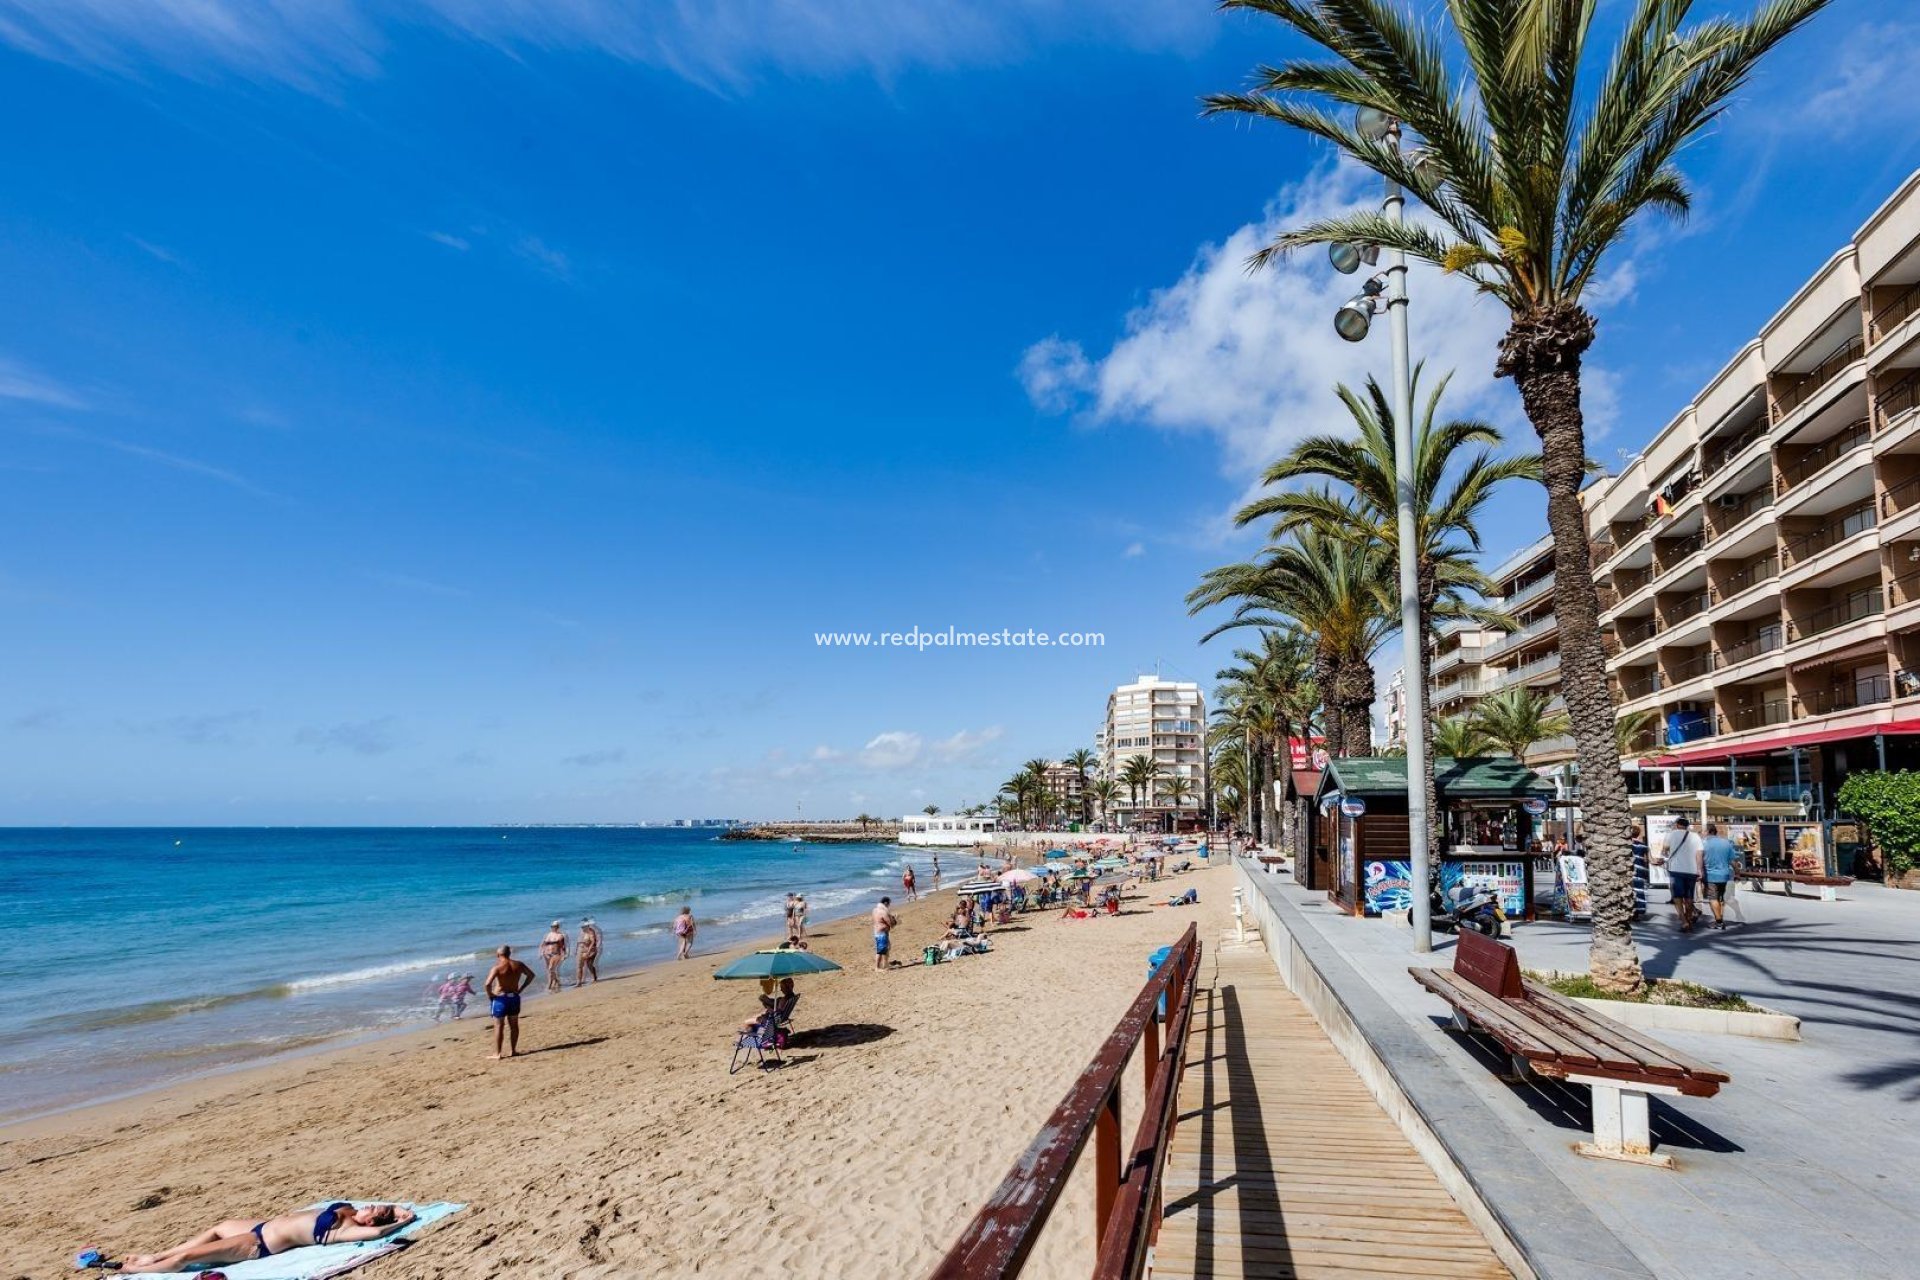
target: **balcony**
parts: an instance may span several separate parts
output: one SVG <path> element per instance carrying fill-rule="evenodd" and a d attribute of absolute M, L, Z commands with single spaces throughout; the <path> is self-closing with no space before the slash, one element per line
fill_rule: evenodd
<path fill-rule="evenodd" d="M 1633 702 L 1661 691 L 1667 686 L 1667 682 L 1661 672 L 1656 669 L 1645 676 L 1634 680 L 1623 682 L 1620 686 L 1620 701 L 1625 702 Z"/>
<path fill-rule="evenodd" d="M 1761 629 L 1743 640 L 1723 648 L 1720 652 L 1720 664 L 1723 668 L 1732 667 L 1769 653 L 1781 650 L 1784 646 L 1784 632 L 1780 625 L 1776 624 Z"/>
<path fill-rule="evenodd" d="M 1787 626 L 1789 641 L 1800 641 L 1813 638 L 1857 621 L 1884 613 L 1884 598 L 1881 589 L 1873 588 L 1850 595 L 1846 600 L 1815 611 L 1802 620 L 1789 620 Z"/>
<path fill-rule="evenodd" d="M 1846 540 L 1876 527 L 1878 520 L 1876 508 L 1872 501 L 1831 517 L 1832 522 L 1813 532 L 1788 540 L 1783 547 L 1783 567 L 1791 568 Z"/>
<path fill-rule="evenodd" d="M 1805 404 L 1847 368 L 1862 358 L 1866 349 L 1863 336 L 1856 336 L 1851 338 L 1839 349 L 1775 396 L 1773 420 L 1777 425 L 1794 410 Z"/>
<path fill-rule="evenodd" d="M 1656 540 L 1655 547 L 1654 578 L 1662 577 L 1684 564 L 1687 559 L 1705 547 L 1706 539 L 1703 531 L 1674 538 Z"/>
<path fill-rule="evenodd" d="M 1889 607 L 1893 609 L 1900 609 L 1920 603 L 1920 571 L 1915 571 L 1891 579 Z"/>
<path fill-rule="evenodd" d="M 1509 613 L 1541 597 L 1552 590 L 1555 582 L 1556 575 L 1550 572 L 1543 577 L 1518 589 L 1505 600 L 1504 607 Z"/>
<path fill-rule="evenodd" d="M 1688 595 L 1670 603 L 1660 613 L 1663 625 L 1668 628 L 1672 628 L 1706 611 L 1713 603 L 1712 593 L 1708 591 L 1700 591 Z"/>
<path fill-rule="evenodd" d="M 1710 673 L 1719 668 L 1720 660 L 1714 652 L 1710 650 L 1669 668 L 1666 674 L 1666 682 L 1669 687 L 1678 685 Z"/>
<path fill-rule="evenodd" d="M 1920 403 L 1920 371 L 1906 377 L 1876 396 L 1874 427 L 1876 432 L 1886 430 L 1892 421 L 1900 417 Z"/>
<path fill-rule="evenodd" d="M 1721 714 L 1717 717 L 1721 733 L 1737 733 L 1789 723 L 1793 717 L 1791 706 L 1785 698 L 1767 700 L 1756 706 L 1735 709 Z"/>
<path fill-rule="evenodd" d="M 1497 689 L 1504 689 L 1537 681 L 1541 678 L 1558 672 L 1562 660 L 1558 652 L 1501 674 L 1495 683 Z"/>
<path fill-rule="evenodd" d="M 1914 283 L 1885 306 L 1876 310 L 1871 323 L 1871 334 L 1874 344 L 1880 342 L 1917 310 L 1920 310 L 1920 283 Z"/>
<path fill-rule="evenodd" d="M 1477 696 L 1493 691 L 1493 683 L 1476 679 L 1462 679 L 1436 685 L 1430 699 L 1436 704 L 1445 703 L 1463 697 Z"/>
<path fill-rule="evenodd" d="M 1707 525 L 1707 541 L 1710 546 L 1735 530 L 1751 516 L 1772 506 L 1776 497 L 1770 488 L 1760 488 L 1749 493 L 1733 504 L 1718 499 L 1711 507 Z"/>
<path fill-rule="evenodd" d="M 1766 436 L 1771 425 L 1762 417 L 1729 439 L 1711 441 L 1703 463 L 1703 478 L 1709 479 L 1732 463 L 1749 447 Z"/>
<path fill-rule="evenodd" d="M 1869 443 L 1873 433 L 1866 418 L 1854 422 L 1837 435 L 1817 445 L 1791 464 L 1782 466 L 1776 484 L 1776 496 L 1784 497 L 1847 454 Z"/>
<path fill-rule="evenodd" d="M 1614 632 L 1623 651 L 1633 648 L 1653 638 L 1661 630 L 1655 618 L 1614 621 Z"/>
<path fill-rule="evenodd" d="M 1520 629 L 1505 635 L 1486 648 L 1486 655 L 1489 660 L 1521 648 L 1531 641 L 1553 630 L 1557 625 L 1557 618 L 1551 613 Z"/>
<path fill-rule="evenodd" d="M 1721 601 L 1729 600 L 1759 584 L 1777 578 L 1780 572 L 1780 562 L 1777 554 L 1768 554 L 1757 559 L 1735 574 L 1722 580 L 1716 593 Z"/>
<path fill-rule="evenodd" d="M 1893 700 L 1893 686 L 1891 677 L 1885 673 L 1855 680 L 1850 684 L 1823 690 L 1813 690 L 1794 698 L 1796 718 L 1825 715 L 1882 704 Z"/>

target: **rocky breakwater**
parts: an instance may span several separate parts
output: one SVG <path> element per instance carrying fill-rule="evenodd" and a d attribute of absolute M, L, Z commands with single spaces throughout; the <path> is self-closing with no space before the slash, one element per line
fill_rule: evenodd
<path fill-rule="evenodd" d="M 760 823 L 732 828 L 725 832 L 721 839 L 739 840 L 829 842 L 865 842 L 896 843 L 899 836 L 899 823 L 892 821 L 869 821 L 864 824 L 856 821 L 803 821 L 776 823 Z"/>

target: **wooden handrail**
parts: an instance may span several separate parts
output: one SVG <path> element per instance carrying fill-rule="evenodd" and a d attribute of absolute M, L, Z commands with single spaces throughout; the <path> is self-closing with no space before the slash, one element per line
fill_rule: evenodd
<path fill-rule="evenodd" d="M 1002 1280 L 1019 1274 L 1090 1136 L 1096 1137 L 1096 1226 L 1100 1249 L 1094 1273 L 1105 1280 L 1129 1280 L 1140 1275 L 1160 1220 L 1160 1172 L 1170 1144 L 1201 952 L 1196 926 L 1190 924 L 1041 1129 L 933 1272 L 934 1280 Z M 1143 1114 L 1130 1159 L 1123 1173 L 1120 1157 L 1120 1090 L 1124 1069 L 1143 1040 L 1147 1044 Z M 1155 1011 L 1163 995 L 1167 1001 L 1167 1041 L 1160 1045 Z"/>

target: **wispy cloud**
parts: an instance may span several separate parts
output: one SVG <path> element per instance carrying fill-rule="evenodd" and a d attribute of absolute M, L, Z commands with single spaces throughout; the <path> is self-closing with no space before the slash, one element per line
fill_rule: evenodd
<path fill-rule="evenodd" d="M 462 237 L 448 233 L 435 230 L 426 232 L 426 238 L 445 247 L 461 252 L 467 252 L 471 247 L 471 241 Z"/>
<path fill-rule="evenodd" d="M 115 451 L 172 469 L 210 479 L 259 497 L 277 499 L 281 496 L 259 485 L 240 473 L 194 458 L 170 452 L 139 443 L 68 428 L 48 428 L 45 433 L 79 441 Z"/>
<path fill-rule="evenodd" d="M 155 259 L 170 266 L 185 266 L 184 260 L 172 250 L 137 236 L 129 234 L 127 238 L 132 244 Z"/>
<path fill-rule="evenodd" d="M 19 715 L 8 721 L 8 728 L 17 731 L 39 731 L 56 729 L 62 726 L 66 720 L 65 713 L 58 708 L 43 707 L 33 709 Z"/>
<path fill-rule="evenodd" d="M 344 722 L 328 726 L 306 726 L 297 731 L 294 740 L 297 744 L 313 747 L 317 753 L 340 750 L 363 756 L 378 756 L 392 751 L 397 744 L 391 715 L 360 721 Z"/>
<path fill-rule="evenodd" d="M 83 410 L 89 408 L 88 403 L 75 392 L 58 382 L 10 358 L 0 356 L 0 398 L 21 401 L 58 409 Z"/>
<path fill-rule="evenodd" d="M 864 73 L 886 78 L 914 66 L 942 69 L 1010 63 L 1052 43 L 1097 41 L 1110 47 L 1195 49 L 1218 28 L 1207 7 L 1182 0 L 971 0 L 963 4 L 904 4 L 894 0 L 731 0 L 713 5 L 658 0 L 210 0 L 0 0 L 0 39 L 40 57 L 134 74 L 150 63 L 193 77 L 232 74 L 318 88 L 378 71 L 389 28 L 428 25 L 517 54 L 587 51 L 664 69 L 711 86 L 741 86 L 766 73 L 821 75 Z"/>
<path fill-rule="evenodd" d="M 529 235 L 521 238 L 515 245 L 516 253 L 542 270 L 561 280 L 570 280 L 572 276 L 572 264 L 567 254 L 551 247 L 537 236 Z"/>
<path fill-rule="evenodd" d="M 463 588 L 441 583 L 407 574 L 390 571 L 371 571 L 366 576 L 372 581 L 401 590 L 448 598 L 468 598 L 473 593 Z"/>
<path fill-rule="evenodd" d="M 588 751 L 562 758 L 562 763 L 579 767 L 598 767 L 623 762 L 628 757 L 625 748 L 613 748 Z"/>
<path fill-rule="evenodd" d="M 1122 552 L 1123 558 L 1138 558 L 1146 555 L 1146 548 L 1144 542 L 1136 541 L 1127 545 Z"/>
<path fill-rule="evenodd" d="M 189 745 L 235 745 L 241 741 L 240 731 L 259 720 L 259 712 L 254 709 L 217 713 L 174 716 L 147 722 L 123 724 L 128 731 L 136 734 L 164 736 Z"/>

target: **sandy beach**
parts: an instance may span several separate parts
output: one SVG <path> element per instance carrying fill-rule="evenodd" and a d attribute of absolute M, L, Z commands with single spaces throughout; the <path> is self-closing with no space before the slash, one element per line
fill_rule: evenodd
<path fill-rule="evenodd" d="M 1034 913 L 996 932 L 993 955 L 876 973 L 864 919 L 838 920 L 813 931 L 814 948 L 846 970 L 803 981 L 790 1066 L 781 1071 L 726 1074 L 733 1027 L 756 1010 L 753 983 L 715 983 L 710 973 L 740 949 L 651 968 L 527 1005 L 520 1060 L 489 1062 L 491 1024 L 480 1016 L 0 1129 L 0 1275 L 69 1275 L 74 1251 L 95 1244 L 115 1254 L 160 1248 L 226 1217 L 262 1216 L 327 1197 L 467 1201 L 472 1206 L 401 1253 L 357 1272 L 368 1277 L 914 1275 L 928 1270 L 1024 1147 L 1145 979 L 1145 956 L 1197 921 L 1209 947 L 1229 920 L 1225 867 L 1143 885 L 1118 918 L 1062 922 L 1058 912 Z M 1091 1186 L 1077 1176 L 1027 1274 L 1082 1275 L 1091 1256 Z M 943 892 L 903 906 L 893 954 L 912 958 L 943 929 L 954 898 Z M 1199 909 L 1157 906 L 1189 885 L 1201 892 Z M 1137 1099 L 1128 1098 L 1127 1133 L 1137 1120 Z"/>

